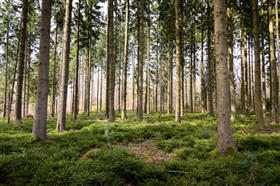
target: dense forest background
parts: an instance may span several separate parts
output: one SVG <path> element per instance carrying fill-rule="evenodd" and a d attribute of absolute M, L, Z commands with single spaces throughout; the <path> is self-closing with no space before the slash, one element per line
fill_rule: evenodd
<path fill-rule="evenodd" d="M 279 0 L 136 0 L 66 0 L 62 2 L 55 0 L 34 1 L 24 0 L 0 0 L 0 7 L 0 111 L 1 115 L 0 122 L 0 184 L 17 185 L 80 185 L 142 185 L 237 184 L 277 184 L 279 176 L 279 124 L 280 88 L 279 9 Z"/>

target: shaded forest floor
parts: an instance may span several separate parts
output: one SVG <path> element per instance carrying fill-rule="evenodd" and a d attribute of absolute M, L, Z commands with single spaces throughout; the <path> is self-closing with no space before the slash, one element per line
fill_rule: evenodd
<path fill-rule="evenodd" d="M 266 131 L 254 131 L 254 116 L 239 119 L 231 124 L 233 131 L 238 153 L 230 156 L 217 156 L 210 152 L 216 147 L 217 140 L 216 127 L 216 119 L 204 113 L 188 113 L 183 116 L 181 125 L 174 122 L 174 115 L 168 115 L 164 113 L 154 113 L 144 116 L 144 122 L 139 122 L 134 114 L 130 112 L 127 121 L 118 120 L 109 124 L 104 118 L 104 113 L 93 112 L 91 116 L 79 115 L 79 119 L 75 122 L 70 115 L 67 121 L 67 131 L 59 134 L 55 130 L 56 118 L 49 118 L 47 126 L 49 140 L 41 141 L 30 136 L 33 122 L 31 118 L 24 119 L 23 123 L 7 125 L 2 119 L 0 123 L 0 185 L 115 185 L 229 185 L 272 185 L 279 184 L 280 172 L 280 125 L 266 125 Z"/>

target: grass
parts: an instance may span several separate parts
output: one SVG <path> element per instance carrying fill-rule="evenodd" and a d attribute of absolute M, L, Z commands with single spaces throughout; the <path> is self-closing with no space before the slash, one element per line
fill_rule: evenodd
<path fill-rule="evenodd" d="M 232 125 L 235 140 L 239 153 L 234 156 L 212 156 L 210 152 L 215 149 L 217 141 L 216 128 L 216 120 L 205 113 L 185 114 L 182 119 L 182 123 L 178 124 L 174 122 L 174 115 L 168 115 L 164 112 L 145 115 L 143 122 L 139 122 L 134 114 L 130 112 L 127 120 L 123 121 L 119 119 L 115 122 L 109 123 L 104 119 L 103 114 L 94 112 L 92 116 L 80 115 L 77 121 L 73 120 L 71 116 L 67 117 L 67 131 L 60 133 L 55 131 L 56 118 L 49 118 L 47 123 L 48 135 L 49 140 L 41 141 L 31 139 L 32 119 L 25 118 L 21 124 L 7 124 L 0 120 L 0 185 L 274 185 L 279 184 L 280 170 L 280 137 L 278 125 L 267 125 L 267 131 L 258 132 L 254 131 L 254 116 L 237 120 Z M 161 152 L 159 158 L 163 159 L 160 164 L 147 160 L 156 158 L 142 144 L 148 144 L 153 142 L 155 146 L 152 150 Z M 163 158 L 171 153 L 177 158 L 167 158 Z M 143 154 L 144 159 L 137 155 L 138 152 Z M 128 147 L 134 148 L 133 153 Z"/>

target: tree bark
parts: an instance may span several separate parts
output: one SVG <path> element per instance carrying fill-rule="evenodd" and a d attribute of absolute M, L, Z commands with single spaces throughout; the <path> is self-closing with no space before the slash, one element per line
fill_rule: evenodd
<path fill-rule="evenodd" d="M 182 81 L 181 77 L 182 69 L 181 71 L 182 66 L 181 66 L 182 44 L 182 36 L 181 38 L 182 32 L 182 27 L 181 8 L 181 0 L 175 0 L 175 14 L 176 18 L 175 19 L 176 37 L 176 80 L 176 103 L 175 118 L 175 122 L 181 123 L 181 97 Z"/>
<path fill-rule="evenodd" d="M 260 30 L 259 23 L 259 15 L 258 0 L 254 0 L 253 3 L 253 10 L 254 30 L 254 46 L 255 66 L 255 102 L 256 122 L 256 128 L 259 129 L 264 129 L 264 122 L 262 104 L 262 97 L 261 92 L 262 94 L 261 85 L 261 78 L 260 59 L 260 47 L 259 28 Z"/>
<path fill-rule="evenodd" d="M 61 74 L 60 89 L 58 109 L 58 114 L 56 130 L 60 131 L 58 132 L 62 132 L 67 129 L 66 128 L 66 116 L 67 96 L 68 83 L 69 69 L 69 65 L 70 45 L 71 23 L 72 2 L 72 0 L 66 0 L 66 6 L 64 22 L 63 39 L 62 61 L 61 68 Z"/>
<path fill-rule="evenodd" d="M 168 110 L 168 114 L 171 114 L 173 110 L 173 78 L 173 64 L 172 55 L 173 45 L 172 36 L 170 33 L 168 36 L 168 68 L 168 72 L 167 91 L 167 98 Z"/>
<path fill-rule="evenodd" d="M 14 117 L 15 122 L 21 122 L 22 116 L 22 99 L 23 79 L 24 68 L 25 58 L 25 51 L 26 45 L 27 25 L 27 18 L 28 0 L 23 0 L 22 9 L 22 17 L 21 24 L 20 41 L 19 57 L 18 70 L 17 81 L 16 94 L 15 113 L 15 119 Z"/>
<path fill-rule="evenodd" d="M 216 80 L 217 92 L 217 117 L 218 139 L 218 145 L 217 149 L 220 154 L 226 154 L 228 149 L 231 148 L 235 149 L 235 145 L 234 142 L 231 128 L 230 113 L 230 102 L 228 74 L 227 55 L 227 44 L 226 21 L 226 11 L 225 0 L 214 0 L 214 18 L 215 38 L 216 60 L 216 74 L 217 82 Z"/>
<path fill-rule="evenodd" d="M 138 62 L 138 77 L 137 100 L 137 112 L 138 118 L 141 122 L 143 119 L 143 61 L 144 43 L 144 0 L 140 0 L 139 4 L 138 21 Z"/>
<path fill-rule="evenodd" d="M 51 97 L 52 95 L 51 102 L 51 115 L 53 118 L 55 114 L 56 96 L 56 88 L 57 80 L 56 76 L 57 68 L 56 70 L 57 66 L 57 53 L 58 37 L 58 26 L 57 24 L 55 31 L 55 36 L 54 53 L 53 64 L 52 81 L 52 88 L 51 95 L 52 93 Z"/>
<path fill-rule="evenodd" d="M 271 88 L 271 111 L 272 123 L 279 123 L 277 114 L 278 113 L 277 94 L 277 78 L 276 65 L 275 52 L 275 48 L 274 44 L 275 44 L 274 40 L 273 19 L 272 10 L 273 8 L 272 3 L 273 5 L 272 0 L 269 0 L 267 1 L 268 5 L 268 12 L 269 30 L 269 42 L 270 66 L 271 76 L 270 74 Z"/>
<path fill-rule="evenodd" d="M 47 117 L 48 95 L 48 81 L 49 65 L 50 43 L 50 31 L 51 9 L 51 0 L 43 0 L 42 3 L 41 15 L 40 44 L 39 50 L 38 79 L 37 93 L 36 100 L 36 104 L 34 120 L 32 132 L 32 137 L 37 137 L 43 140 L 47 139 L 46 126 Z"/>

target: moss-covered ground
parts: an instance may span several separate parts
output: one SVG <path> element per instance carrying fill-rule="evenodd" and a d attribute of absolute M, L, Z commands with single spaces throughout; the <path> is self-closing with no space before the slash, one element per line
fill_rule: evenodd
<path fill-rule="evenodd" d="M 180 124 L 174 122 L 174 115 L 168 115 L 164 113 L 154 113 L 144 116 L 144 121 L 139 122 L 133 113 L 129 111 L 127 120 L 121 121 L 118 114 L 116 122 L 108 123 L 104 118 L 104 113 L 93 112 L 90 117 L 83 115 L 79 115 L 79 119 L 75 121 L 69 115 L 67 122 L 67 131 L 60 133 L 55 131 L 56 118 L 49 118 L 47 125 L 49 139 L 45 141 L 31 138 L 32 118 L 25 118 L 21 124 L 7 124 L 3 119 L 0 123 L 0 185 L 12 186 L 23 185 L 121 185 L 200 185 L 275 185 L 280 184 L 280 125 L 266 125 L 266 131 L 254 131 L 254 116 L 239 119 L 232 123 L 232 127 L 238 152 L 228 156 L 220 156 L 214 153 L 217 144 L 216 119 L 211 117 L 206 113 L 188 113 L 184 115 Z"/>

